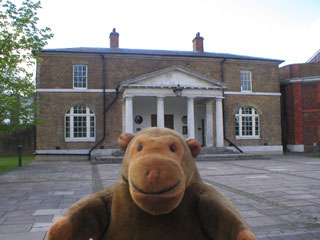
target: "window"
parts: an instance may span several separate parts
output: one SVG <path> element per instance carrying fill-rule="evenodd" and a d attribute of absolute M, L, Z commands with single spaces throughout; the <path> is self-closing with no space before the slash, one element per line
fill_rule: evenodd
<path fill-rule="evenodd" d="M 252 90 L 252 84 L 251 75 L 251 71 L 240 71 L 240 83 L 241 91 L 247 91 L 251 92 Z"/>
<path fill-rule="evenodd" d="M 87 107 L 79 105 L 73 107 L 65 113 L 65 137 L 66 141 L 95 141 L 95 116 L 93 112 Z"/>
<path fill-rule="evenodd" d="M 85 65 L 74 65 L 73 68 L 73 87 L 76 88 L 87 88 L 87 66 Z"/>
<path fill-rule="evenodd" d="M 240 138 L 247 139 L 259 139 L 260 137 L 260 126 L 259 115 L 257 111 L 253 108 L 249 106 L 244 106 L 246 107 L 241 107 L 238 112 L 235 116 L 236 124 L 236 139 L 242 139 Z"/>

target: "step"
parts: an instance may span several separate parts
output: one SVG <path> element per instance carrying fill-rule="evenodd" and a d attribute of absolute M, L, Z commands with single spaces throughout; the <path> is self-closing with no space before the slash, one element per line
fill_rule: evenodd
<path fill-rule="evenodd" d="M 201 153 L 199 154 L 203 155 L 206 154 L 204 155 L 211 154 L 236 154 L 240 152 L 235 152 L 232 150 L 225 147 L 202 147 L 201 149 Z"/>
<path fill-rule="evenodd" d="M 123 159 L 123 156 L 117 157 L 118 156 L 113 156 L 107 155 L 109 156 L 97 156 L 94 158 L 92 158 L 91 163 L 94 164 L 121 164 Z"/>
<path fill-rule="evenodd" d="M 270 159 L 270 157 L 266 155 L 250 154 L 241 154 L 234 153 L 230 154 L 202 154 L 196 157 L 195 161 L 221 161 L 240 160 L 261 159 Z M 91 162 L 94 164 L 121 164 L 122 162 L 123 157 L 107 156 L 96 156 L 98 157 L 92 159 Z"/>
<path fill-rule="evenodd" d="M 233 153 L 231 154 L 202 154 L 196 157 L 196 161 L 221 161 L 238 160 L 242 160 L 261 159 L 269 159 L 271 158 L 267 155 L 253 154 L 237 153 Z"/>

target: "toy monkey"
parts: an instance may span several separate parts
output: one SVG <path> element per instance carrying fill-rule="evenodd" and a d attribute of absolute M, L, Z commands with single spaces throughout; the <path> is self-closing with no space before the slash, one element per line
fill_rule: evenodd
<path fill-rule="evenodd" d="M 47 240 L 123 240 L 128 239 L 145 240 L 200 240 L 204 239 L 225 240 L 257 240 L 244 220 L 228 200 L 212 187 L 204 183 L 201 179 L 194 159 L 200 152 L 200 144 L 195 140 L 191 139 L 185 140 L 181 135 L 174 131 L 166 128 L 148 128 L 141 131 L 136 135 L 132 134 L 122 134 L 118 140 L 119 145 L 125 152 L 121 173 L 118 181 L 107 189 L 91 195 L 75 204 L 52 225 L 47 235 Z"/>

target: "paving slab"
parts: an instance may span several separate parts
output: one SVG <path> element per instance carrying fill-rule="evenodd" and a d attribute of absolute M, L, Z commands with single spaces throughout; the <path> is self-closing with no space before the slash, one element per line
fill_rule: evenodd
<path fill-rule="evenodd" d="M 247 221 L 259 239 L 295 239 L 320 240 L 320 159 L 291 154 L 282 156 L 269 156 L 269 159 L 247 159 L 216 161 L 202 161 L 196 162 L 203 180 L 220 191 L 232 202 Z M 66 209 L 80 199 L 113 184 L 118 179 L 121 169 L 121 164 L 92 164 L 86 161 L 51 161 L 43 162 L 35 161 L 20 168 L 0 175 L 0 240 L 18 240 L 22 239 L 43 240 L 49 227 Z"/>
<path fill-rule="evenodd" d="M 44 240 L 45 238 L 46 232 L 27 232 L 25 233 L 6 234 L 0 234 L 0 240 Z"/>

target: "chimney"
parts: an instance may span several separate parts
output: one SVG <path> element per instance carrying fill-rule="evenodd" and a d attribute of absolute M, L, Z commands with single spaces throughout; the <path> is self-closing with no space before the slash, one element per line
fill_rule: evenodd
<path fill-rule="evenodd" d="M 110 37 L 110 48 L 119 48 L 119 33 L 117 33 L 115 28 L 113 28 L 113 30 L 110 34 L 109 39 Z"/>
<path fill-rule="evenodd" d="M 196 52 L 203 52 L 204 50 L 203 46 L 203 42 L 204 38 L 202 37 L 200 37 L 200 33 L 199 32 L 195 35 L 197 36 L 193 39 L 193 51 Z"/>

